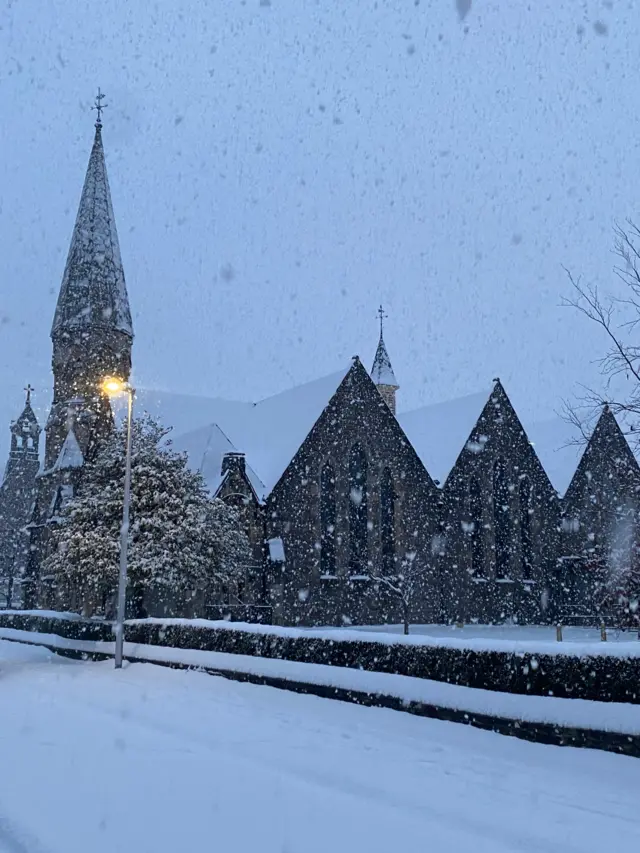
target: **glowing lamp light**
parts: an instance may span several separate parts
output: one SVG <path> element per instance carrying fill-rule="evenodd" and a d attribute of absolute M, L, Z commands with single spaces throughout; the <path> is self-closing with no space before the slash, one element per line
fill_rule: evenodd
<path fill-rule="evenodd" d="M 110 396 L 118 395 L 124 393 L 128 387 L 126 383 L 116 377 L 106 377 L 102 384 L 102 388 L 105 393 Z"/>

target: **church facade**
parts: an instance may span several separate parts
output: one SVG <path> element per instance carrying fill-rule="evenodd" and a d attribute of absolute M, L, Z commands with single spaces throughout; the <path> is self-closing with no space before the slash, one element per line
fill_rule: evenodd
<path fill-rule="evenodd" d="M 243 583 L 225 593 L 227 603 L 267 606 L 278 624 L 335 625 L 416 622 L 544 623 L 579 615 L 597 618 L 596 582 L 611 561 L 619 565 L 634 559 L 640 498 L 640 468 L 612 413 L 605 409 L 582 455 L 575 453 L 558 474 L 558 453 L 545 453 L 545 430 L 523 425 L 502 383 L 496 379 L 480 394 L 407 413 L 397 413 L 398 382 L 384 340 L 381 311 L 380 337 L 371 372 L 356 358 L 338 373 L 251 405 L 203 400 L 198 415 L 181 425 L 173 443 L 202 474 L 212 493 L 237 507 L 252 547 Z M 0 572 L 5 606 L 37 607 L 52 604 L 40 566 L 49 545 L 49 533 L 65 500 L 82 485 L 82 469 L 113 424 L 111 406 L 100 385 L 107 375 L 130 378 L 133 329 L 104 156 L 101 122 L 99 118 L 52 326 L 53 401 L 45 428 L 45 450 L 39 453 L 40 430 L 27 395 L 25 409 L 11 428 L 11 450 L 0 492 Z M 169 397 L 154 411 L 151 393 L 141 392 L 136 404 L 172 424 Z M 196 615 L 176 613 L 166 601 L 155 615 Z M 71 595 L 67 607 L 80 607 Z"/>

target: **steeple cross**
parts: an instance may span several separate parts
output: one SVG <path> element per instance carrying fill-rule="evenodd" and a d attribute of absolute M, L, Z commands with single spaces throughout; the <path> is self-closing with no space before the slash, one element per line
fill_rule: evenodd
<path fill-rule="evenodd" d="M 380 305 L 377 314 L 379 318 L 380 324 L 380 335 L 382 338 L 383 332 L 383 323 L 384 319 L 388 317 L 388 315 L 384 310 L 382 305 Z"/>
<path fill-rule="evenodd" d="M 28 383 L 26 387 L 23 389 L 26 393 L 26 404 L 30 404 L 30 402 L 31 392 L 35 390 L 32 386 Z"/>
<path fill-rule="evenodd" d="M 102 111 L 109 105 L 101 103 L 106 96 L 102 93 L 99 86 L 98 91 L 93 107 L 92 105 L 92 110 L 96 110 L 97 114 L 96 127 L 98 127 L 102 125 L 101 115 Z"/>

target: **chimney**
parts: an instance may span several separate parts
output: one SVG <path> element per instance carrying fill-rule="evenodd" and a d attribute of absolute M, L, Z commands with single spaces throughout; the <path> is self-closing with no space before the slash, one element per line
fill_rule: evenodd
<path fill-rule="evenodd" d="M 223 478 L 228 472 L 233 473 L 237 472 L 244 476 L 246 472 L 245 454 L 238 452 L 228 452 L 223 455 L 221 471 Z"/>

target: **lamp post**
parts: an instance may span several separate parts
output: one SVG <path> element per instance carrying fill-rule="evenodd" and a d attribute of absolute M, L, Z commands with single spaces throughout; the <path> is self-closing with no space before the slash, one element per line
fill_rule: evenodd
<path fill-rule="evenodd" d="M 110 396 L 117 396 L 123 393 L 128 394 L 127 425 L 124 492 L 122 520 L 120 534 L 120 557 L 117 611 L 115 629 L 115 668 L 122 668 L 124 637 L 124 628 L 126 605 L 127 563 L 131 477 L 132 425 L 133 401 L 135 389 L 128 383 L 113 377 L 109 377 L 103 381 L 102 387 L 104 392 Z"/>

